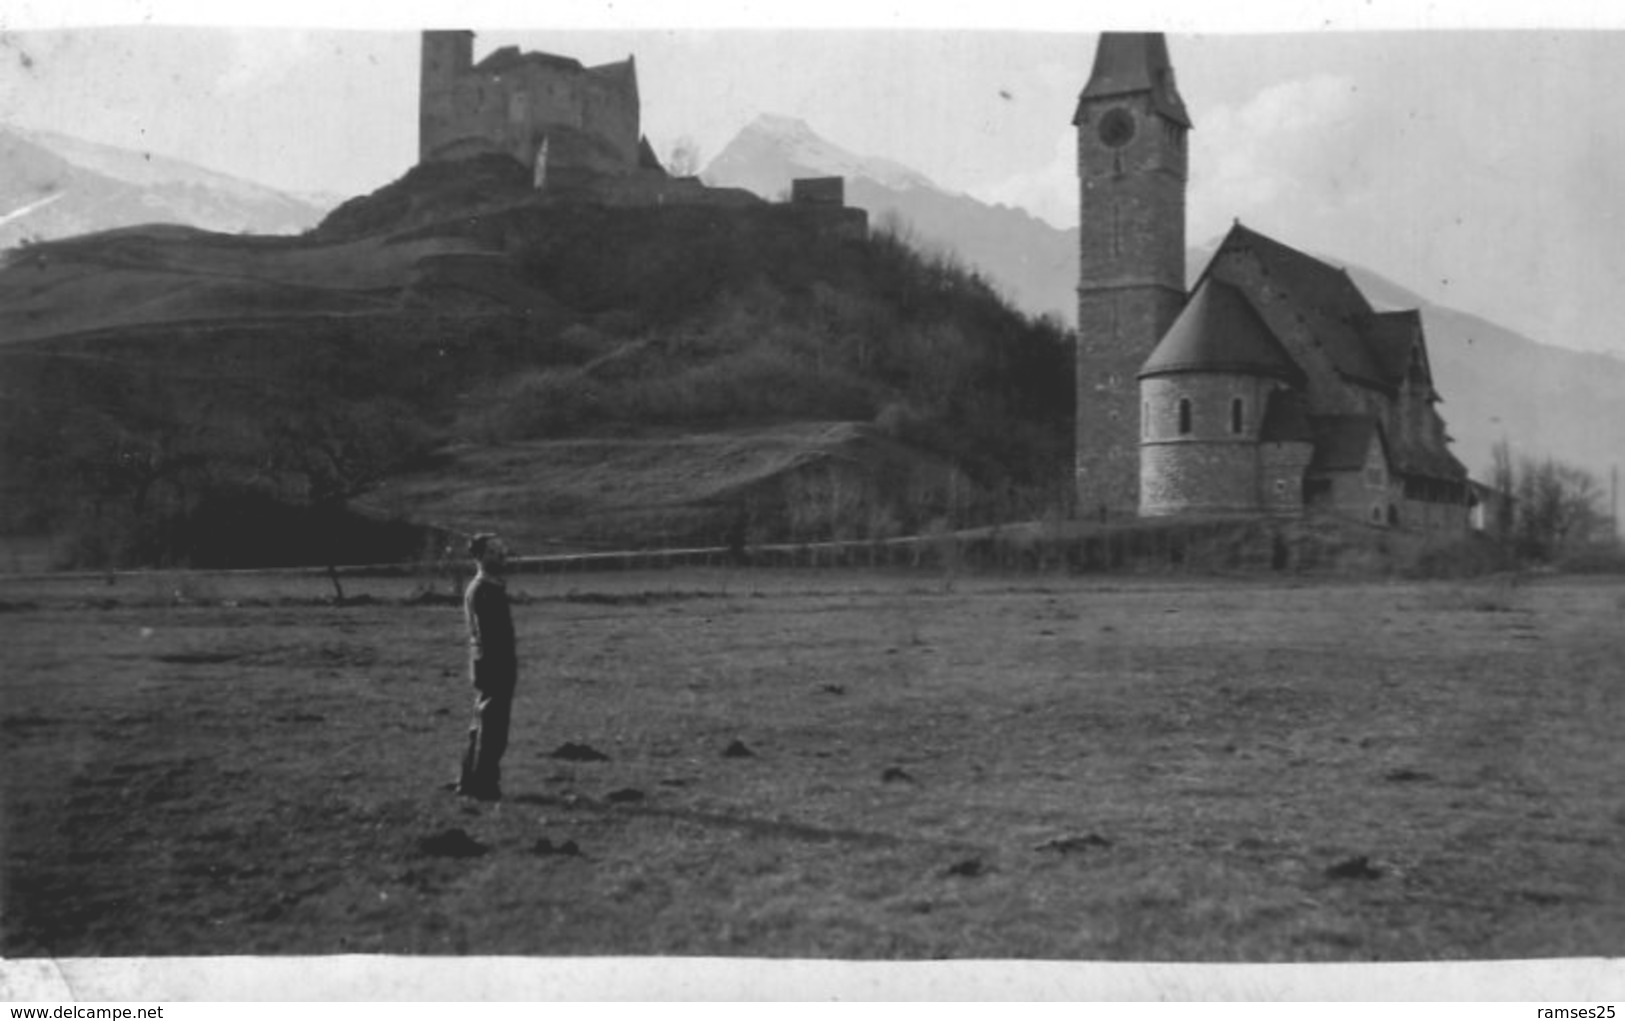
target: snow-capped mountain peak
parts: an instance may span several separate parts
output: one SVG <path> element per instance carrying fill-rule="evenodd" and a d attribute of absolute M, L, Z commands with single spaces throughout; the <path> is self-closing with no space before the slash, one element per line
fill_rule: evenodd
<path fill-rule="evenodd" d="M 137 224 L 167 222 L 226 232 L 295 233 L 316 225 L 325 209 L 303 198 L 168 157 L 80 139 L 50 131 L 0 125 L 0 250 L 30 239 L 49 239 Z"/>
<path fill-rule="evenodd" d="M 943 190 L 924 174 L 889 159 L 855 154 L 817 135 L 802 119 L 774 114 L 762 114 L 748 124 L 708 166 L 701 177 L 710 182 L 724 181 L 749 188 L 770 197 L 787 188 L 791 178 L 836 175 L 850 180 L 865 179 L 895 190 L 921 189 Z"/>

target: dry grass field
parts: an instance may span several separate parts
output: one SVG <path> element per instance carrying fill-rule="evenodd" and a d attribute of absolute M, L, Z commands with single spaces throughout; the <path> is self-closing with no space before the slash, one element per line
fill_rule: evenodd
<path fill-rule="evenodd" d="M 464 804 L 440 787 L 453 776 L 469 709 L 457 606 L 410 597 L 413 580 L 349 581 L 350 606 L 326 606 L 323 579 L 169 575 L 102 581 L 0 582 L 4 955 L 430 954 L 795 956 L 869 959 L 998 958 L 1197 961 L 1379 961 L 1620 955 L 1625 944 L 1625 583 L 1558 579 L 1439 583 L 1337 582 L 699 571 L 515 578 L 523 669 L 501 805 Z"/>

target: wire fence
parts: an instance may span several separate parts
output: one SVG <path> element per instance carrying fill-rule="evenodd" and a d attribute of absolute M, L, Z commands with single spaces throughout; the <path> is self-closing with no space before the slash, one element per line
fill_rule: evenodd
<path fill-rule="evenodd" d="M 1278 569 L 1309 566 L 1321 558 L 1257 519 L 1214 519 L 1161 524 L 1032 523 L 888 538 L 577 552 L 511 557 L 508 570 L 514 575 L 559 575 L 664 570 L 684 568 L 773 569 L 817 568 L 988 569 L 1043 573 L 1127 570 L 1159 572 L 1222 569 Z M 337 581 L 354 578 L 442 578 L 468 573 L 467 558 L 450 554 L 395 563 L 238 569 L 179 568 L 170 573 L 224 577 L 321 578 Z M 0 573 L 11 581 L 148 577 L 165 573 L 156 570 L 14 571 Z"/>

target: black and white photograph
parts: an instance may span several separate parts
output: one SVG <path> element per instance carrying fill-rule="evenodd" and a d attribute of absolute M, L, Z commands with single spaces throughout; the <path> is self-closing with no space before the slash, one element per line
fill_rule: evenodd
<path fill-rule="evenodd" d="M 1184 4 L 786 7 L 580 3 L 254 6 L 231 15 L 193 5 L 103 3 L 60 18 L 0 7 L 0 990 L 11 1001 L 363 999 L 1474 999 L 1606 1004 L 1625 980 L 1625 752 L 1625 17 L 1506 5 L 1431 21 L 1395 3 L 1274 4 L 1222 13 Z"/>

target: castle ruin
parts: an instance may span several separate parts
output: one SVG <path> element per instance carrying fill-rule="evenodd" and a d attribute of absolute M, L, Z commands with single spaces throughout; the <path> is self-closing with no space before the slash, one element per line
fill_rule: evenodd
<path fill-rule="evenodd" d="M 419 162 L 457 160 L 487 153 L 506 153 L 530 169 L 539 188 L 550 180 L 583 175 L 619 176 L 658 163 L 640 133 L 640 104 L 634 58 L 589 68 L 568 57 L 504 47 L 473 63 L 474 33 L 465 29 L 423 32 L 419 124 Z"/>
<path fill-rule="evenodd" d="M 474 32 L 467 30 L 431 30 L 422 32 L 419 113 L 419 163 L 452 162 L 489 154 L 507 154 L 529 170 L 535 190 L 611 206 L 704 205 L 722 207 L 764 206 L 765 200 L 743 189 L 708 187 L 696 177 L 672 177 L 666 172 L 640 128 L 640 99 L 634 59 L 590 67 L 573 58 L 503 46 L 474 63 Z M 845 205 L 842 178 L 811 178 L 793 182 L 792 198 L 783 211 L 811 228 L 858 238 L 867 233 L 867 213 Z"/>

